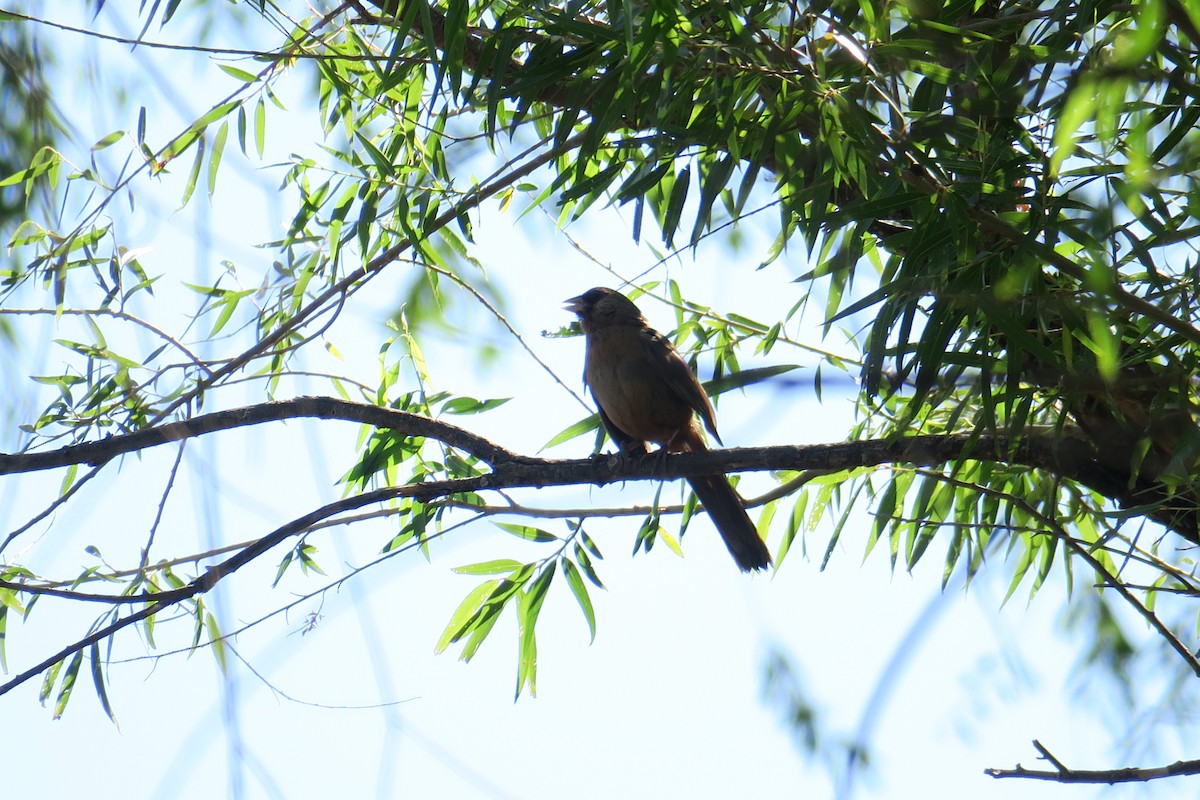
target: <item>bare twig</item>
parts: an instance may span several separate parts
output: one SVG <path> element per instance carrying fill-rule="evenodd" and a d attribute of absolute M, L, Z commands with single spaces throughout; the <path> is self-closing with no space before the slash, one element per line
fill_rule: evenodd
<path fill-rule="evenodd" d="M 239 355 L 227 361 L 211 375 L 197 382 L 192 390 L 181 395 L 159 413 L 156 421 L 163 419 L 272 349 L 289 335 L 325 310 L 330 302 L 338 302 L 349 292 L 361 287 L 366 281 L 397 260 L 414 245 L 412 241 L 404 239 L 327 288 L 294 314 L 286 325 L 282 325 Z M 560 144 L 532 157 L 520 164 L 505 164 L 512 169 L 502 173 L 498 170 L 493 177 L 476 187 L 451 208 L 434 219 L 427 228 L 429 232 L 440 229 L 492 197 L 579 145 L 585 139 L 585 133 L 581 133 Z"/>
<path fill-rule="evenodd" d="M 191 364 L 209 375 L 213 371 L 209 365 L 179 340 L 153 324 L 123 310 L 98 308 L 94 309 L 30 308 L 0 308 L 0 315 L 9 316 L 80 316 L 84 317 L 105 316 L 132 323 L 149 331 L 185 355 Z"/>
<path fill-rule="evenodd" d="M 53 514 L 55 510 L 67 502 L 80 489 L 99 474 L 103 466 L 102 464 L 95 466 L 81 477 L 74 481 L 72 485 L 44 509 L 28 520 L 22 525 L 7 534 L 0 544 L 0 554 L 4 551 L 13 541 L 41 521 Z M 82 463 L 78 461 L 73 462 L 69 461 L 59 466 Z M 0 462 L 5 457 L 0 454 Z M 20 458 L 23 456 L 14 456 Z"/>
<path fill-rule="evenodd" d="M 1144 782 L 1165 778 L 1200 774 L 1200 760 L 1178 761 L 1166 766 L 1148 768 L 1130 767 L 1106 770 L 1077 770 L 1069 768 L 1053 755 L 1038 741 L 1034 739 L 1033 744 L 1043 759 L 1055 766 L 1054 770 L 1038 770 L 1025 768 L 1019 764 L 1013 769 L 989 768 L 984 773 L 995 778 L 1019 778 L 1067 783 L 1098 784 L 1110 784 L 1132 782 Z"/>
<path fill-rule="evenodd" d="M 151 550 L 169 497 L 174 486 L 186 447 L 187 440 L 181 441 L 169 474 L 166 485 L 163 490 L 148 536 L 146 544 L 142 551 L 141 566 L 143 570 L 148 564 Z"/>
<path fill-rule="evenodd" d="M 146 606 L 92 632 L 87 636 L 71 644 L 0 685 L 0 696 L 21 685 L 55 664 L 92 645 L 101 642 L 125 628 L 209 591 L 219 582 L 293 536 L 306 530 L 314 524 L 334 515 L 396 497 L 414 493 L 412 487 L 399 487 L 395 489 L 377 490 L 331 503 L 293 520 L 251 543 L 224 561 L 211 567 L 191 582 L 180 588 L 157 593 L 146 593 L 136 597 Z"/>
<path fill-rule="evenodd" d="M 226 57 L 247 57 L 259 60 L 284 61 L 296 60 L 387 61 L 390 56 L 384 55 L 374 58 L 366 56 L 348 56 L 344 54 L 322 55 L 295 49 L 275 50 L 261 50 L 238 48 L 225 48 L 155 41 L 107 34 L 91 29 L 77 27 L 53 20 L 25 14 L 9 9 L 2 9 L 3 13 L 15 19 L 98 40 L 136 47 L 200 53 Z M 336 9 L 333 15 L 339 14 L 350 4 L 346 3 Z"/>

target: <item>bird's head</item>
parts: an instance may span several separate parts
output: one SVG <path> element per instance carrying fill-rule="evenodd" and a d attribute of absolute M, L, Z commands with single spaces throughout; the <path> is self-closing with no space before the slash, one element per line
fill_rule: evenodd
<path fill-rule="evenodd" d="M 583 294 L 569 299 L 565 303 L 564 308 L 577 314 L 585 333 L 593 326 L 602 326 L 608 324 L 644 324 L 645 320 L 635 304 L 623 295 L 609 288 L 598 287 L 589 290 Z"/>

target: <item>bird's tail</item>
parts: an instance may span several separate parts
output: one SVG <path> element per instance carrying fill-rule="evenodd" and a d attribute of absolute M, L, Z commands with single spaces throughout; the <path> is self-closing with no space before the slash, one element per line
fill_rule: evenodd
<path fill-rule="evenodd" d="M 746 512 L 739 497 L 723 474 L 688 478 L 689 483 L 709 515 L 738 566 L 743 572 L 764 569 L 771 564 L 771 556 Z"/>

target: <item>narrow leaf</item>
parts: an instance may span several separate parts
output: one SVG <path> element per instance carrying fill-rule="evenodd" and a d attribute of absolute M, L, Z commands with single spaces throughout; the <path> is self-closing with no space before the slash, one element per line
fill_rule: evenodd
<path fill-rule="evenodd" d="M 91 663 L 91 670 L 93 682 L 99 699 L 104 710 L 109 719 L 115 724 L 117 721 L 106 690 L 101 657 L 98 643 L 92 643 L 89 655 Z"/>
<path fill-rule="evenodd" d="M 476 613 L 484 602 L 500 584 L 500 579 L 493 579 L 479 584 L 466 596 L 452 615 L 435 647 L 435 653 L 441 653 L 453 642 L 458 640 L 465 632 L 466 625 Z"/>
<path fill-rule="evenodd" d="M 568 558 L 563 558 L 560 563 L 566 580 L 582 611 L 589 626 L 590 642 L 594 642 L 596 634 L 596 621 L 593 607 L 588 590 L 576 565 Z"/>

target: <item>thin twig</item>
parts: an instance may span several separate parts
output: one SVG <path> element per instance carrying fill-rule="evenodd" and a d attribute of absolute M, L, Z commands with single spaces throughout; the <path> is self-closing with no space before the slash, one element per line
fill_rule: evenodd
<path fill-rule="evenodd" d="M 306 530 L 317 522 L 343 512 L 401 496 L 417 494 L 415 487 L 398 487 L 393 489 L 378 490 L 330 503 L 291 521 L 253 542 L 226 560 L 211 567 L 195 579 L 181 588 L 146 595 L 141 598 L 145 607 L 93 631 L 87 636 L 63 648 L 0 686 L 0 696 L 21 685 L 52 666 L 138 622 L 209 591 L 219 582 L 293 536 Z"/>
<path fill-rule="evenodd" d="M 51 515 L 58 508 L 64 504 L 87 483 L 98 475 L 104 465 L 100 464 L 95 466 L 80 478 L 75 481 L 70 487 L 44 509 L 22 525 L 10 532 L 0 544 L 0 554 L 4 551 L 13 541 L 34 526 Z M 10 458 L 23 458 L 30 453 L 14 456 L 6 456 Z M 58 466 L 62 466 L 87 462 L 75 461 Z M 0 461 L 7 457 L 0 453 Z"/>
<path fill-rule="evenodd" d="M 150 555 L 150 551 L 153 545 L 158 528 L 161 522 L 166 503 L 174 486 L 179 467 L 182 461 L 187 443 L 187 439 L 180 441 L 178 450 L 160 499 L 148 536 L 146 544 L 142 551 L 140 567 L 143 571 L 147 567 Z"/>
<path fill-rule="evenodd" d="M 1061 772 L 1069 772 L 1069 769 L 1058 759 L 1039 741 L 1035 739 L 1032 743 L 1035 748 L 1039 751 L 1044 759 L 1048 761 L 1057 769 Z"/>
<path fill-rule="evenodd" d="M 8 308 L 0 310 L 0 315 L 52 315 L 56 317 L 65 316 L 106 316 L 130 322 L 151 332 L 184 354 L 193 365 L 210 374 L 212 370 L 210 366 L 190 349 L 177 339 L 156 326 L 136 316 L 124 311 L 113 309 L 98 309 L 24 308 L 19 309 Z"/>

